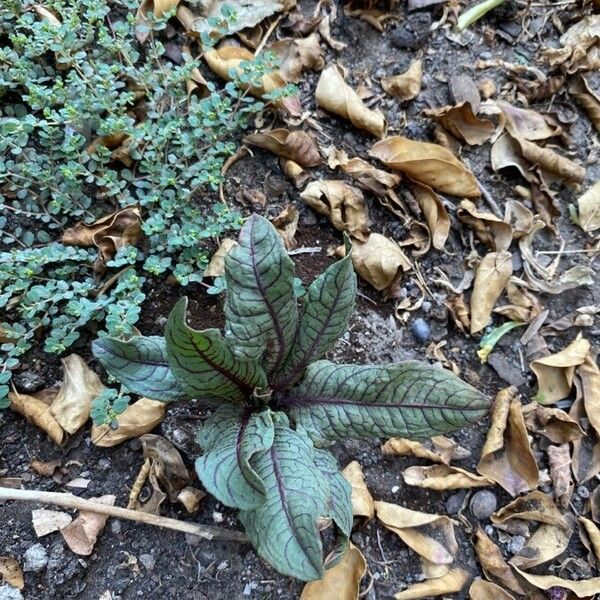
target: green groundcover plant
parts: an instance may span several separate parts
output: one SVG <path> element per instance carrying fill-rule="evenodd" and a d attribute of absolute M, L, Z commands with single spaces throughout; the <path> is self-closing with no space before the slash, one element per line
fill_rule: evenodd
<path fill-rule="evenodd" d="M 196 460 L 196 469 L 205 488 L 226 506 L 237 508 L 249 538 L 261 556 L 282 573 L 307 581 L 322 578 L 324 569 L 336 563 L 347 548 L 352 524 L 351 490 L 326 446 L 339 439 L 399 436 L 418 439 L 452 431 L 481 418 L 490 407 L 488 398 L 449 372 L 415 361 L 385 365 L 336 364 L 322 359 L 345 331 L 355 303 L 356 277 L 352 267 L 350 243 L 346 242 L 346 256 L 317 277 L 306 292 L 300 312 L 294 292 L 294 266 L 273 226 L 263 217 L 251 216 L 240 232 L 240 244 L 226 256 L 225 336 L 218 329 L 195 330 L 186 323 L 187 298 L 181 299 L 172 311 L 166 325 L 165 337 L 132 337 L 128 342 L 104 336 L 93 343 L 94 354 L 110 373 L 132 392 L 167 402 L 194 397 L 216 407 L 197 436 L 204 454 Z"/>

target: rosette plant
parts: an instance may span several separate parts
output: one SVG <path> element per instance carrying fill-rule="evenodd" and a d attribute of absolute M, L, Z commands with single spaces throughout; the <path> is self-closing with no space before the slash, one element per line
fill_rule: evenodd
<path fill-rule="evenodd" d="M 194 397 L 216 408 L 199 430 L 198 441 L 204 453 L 195 462 L 202 485 L 226 506 L 237 508 L 248 537 L 261 556 L 281 573 L 307 581 L 322 578 L 324 569 L 338 561 L 348 544 L 352 523 L 351 489 L 326 446 L 343 439 L 399 436 L 420 439 L 452 431 L 483 417 L 490 406 L 486 397 L 451 373 L 416 361 L 384 365 L 337 364 L 323 359 L 346 329 L 354 307 L 357 281 L 352 265 L 350 244 L 346 240 L 346 255 L 319 275 L 308 289 L 300 311 L 294 289 L 294 266 L 273 226 L 264 217 L 250 216 L 241 231 L 238 245 L 226 255 L 225 335 L 216 329 L 195 330 L 186 323 L 186 297 L 178 302 L 170 314 L 164 337 L 134 337 L 126 341 L 105 337 L 94 341 L 94 353 L 107 370 L 133 393 L 167 402 Z"/>

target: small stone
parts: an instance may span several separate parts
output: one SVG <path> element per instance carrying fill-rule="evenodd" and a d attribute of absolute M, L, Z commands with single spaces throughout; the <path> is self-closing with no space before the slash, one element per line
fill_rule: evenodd
<path fill-rule="evenodd" d="M 429 325 L 422 318 L 418 318 L 414 320 L 411 326 L 411 331 L 413 335 L 418 342 L 422 344 L 426 342 L 429 339 L 431 332 Z"/>
<path fill-rule="evenodd" d="M 135 438 L 128 443 L 129 448 L 132 450 L 136 452 L 140 450 L 141 448 L 141 441 L 137 438 Z"/>
<path fill-rule="evenodd" d="M 399 491 L 400 487 L 397 485 L 396 485 L 392 487 L 391 490 L 392 493 L 397 493 Z"/>
<path fill-rule="evenodd" d="M 451 495 L 446 501 L 445 505 L 447 513 L 453 515 L 458 514 L 458 513 L 462 506 L 467 492 L 462 491 Z"/>
<path fill-rule="evenodd" d="M 22 391 L 28 393 L 34 392 L 41 388 L 44 384 L 44 379 L 36 373 L 29 371 L 27 371 L 14 376 L 13 380 L 17 388 Z"/>
<path fill-rule="evenodd" d="M 44 569 L 48 563 L 48 554 L 44 546 L 40 543 L 36 543 L 27 550 L 24 555 L 24 562 L 23 571 L 28 572 L 38 572 Z"/>
<path fill-rule="evenodd" d="M 198 536 L 193 534 L 186 533 L 185 536 L 185 540 L 187 545 L 192 546 L 198 546 L 202 540 L 203 539 Z"/>
<path fill-rule="evenodd" d="M 507 546 L 507 548 L 510 554 L 515 554 L 519 552 L 525 545 L 526 541 L 525 537 L 520 535 L 515 535 L 517 536 L 513 536 L 511 540 Z"/>
<path fill-rule="evenodd" d="M 153 570 L 156 563 L 156 561 L 155 557 L 151 554 L 146 553 L 140 555 L 139 558 L 140 563 L 147 569 L 145 570 L 151 571 Z"/>
<path fill-rule="evenodd" d="M 112 534 L 118 535 L 121 533 L 122 529 L 122 525 L 120 521 L 116 519 L 111 521 L 111 526 L 110 526 Z"/>
<path fill-rule="evenodd" d="M 227 569 L 229 564 L 227 560 L 223 560 L 225 561 L 221 561 L 217 566 L 217 570 L 220 571 Z"/>
<path fill-rule="evenodd" d="M 224 517 L 222 513 L 218 511 L 213 511 L 212 516 L 214 522 L 217 523 L 221 523 L 224 521 Z"/>
<path fill-rule="evenodd" d="M 0 600 L 24 600 L 23 596 L 19 589 L 15 588 L 8 584 L 0 585 Z"/>
<path fill-rule="evenodd" d="M 580 498 L 585 499 L 589 498 L 590 494 L 590 491 L 584 486 L 580 486 L 576 489 L 576 493 Z"/>
<path fill-rule="evenodd" d="M 431 310 L 432 306 L 432 303 L 429 301 L 424 301 L 421 306 L 422 309 L 425 314 L 429 314 Z"/>
<path fill-rule="evenodd" d="M 487 519 L 497 508 L 497 500 L 495 494 L 488 490 L 481 490 L 476 492 L 471 499 L 469 507 L 470 511 L 474 518 L 481 520 Z"/>
<path fill-rule="evenodd" d="M 243 592 L 241 593 L 245 596 L 250 596 L 252 592 L 252 588 L 250 583 L 247 583 L 244 588 Z"/>
<path fill-rule="evenodd" d="M 111 460 L 107 458 L 101 458 L 98 462 L 98 467 L 102 470 L 109 470 L 111 467 Z"/>

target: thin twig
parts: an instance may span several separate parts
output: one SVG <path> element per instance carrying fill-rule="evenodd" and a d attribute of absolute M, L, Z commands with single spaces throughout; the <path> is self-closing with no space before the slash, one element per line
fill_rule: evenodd
<path fill-rule="evenodd" d="M 0 501 L 7 500 L 17 500 L 50 504 L 67 508 L 97 513 L 144 523 L 195 535 L 204 539 L 229 541 L 246 542 L 247 538 L 242 532 L 165 517 L 139 511 L 104 504 L 65 493 L 47 492 L 35 490 L 25 490 L 0 487 Z"/>
<path fill-rule="evenodd" d="M 271 35 L 281 20 L 284 15 L 279 15 L 273 22 L 270 26 L 265 35 L 254 52 L 254 56 L 258 56 L 262 50 L 263 50 Z"/>

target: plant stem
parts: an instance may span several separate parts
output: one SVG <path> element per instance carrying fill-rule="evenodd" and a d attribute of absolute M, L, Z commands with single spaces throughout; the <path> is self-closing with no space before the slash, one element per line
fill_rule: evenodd
<path fill-rule="evenodd" d="M 506 0 L 484 0 L 484 1 L 468 9 L 460 15 L 457 24 L 457 29 L 460 33 L 465 29 L 484 16 L 489 11 L 503 3 Z"/>
<path fill-rule="evenodd" d="M 144 523 L 195 535 L 204 539 L 229 541 L 246 542 L 247 538 L 242 532 L 196 523 L 188 522 L 115 506 L 111 506 L 85 499 L 66 493 L 47 492 L 35 490 L 24 490 L 0 487 L 0 500 L 15 500 L 45 503 L 72 509 L 93 512 Z"/>

